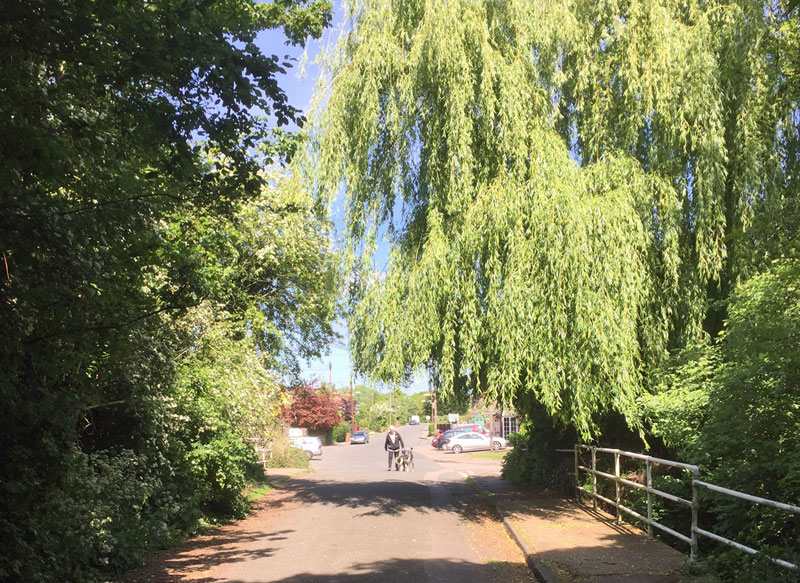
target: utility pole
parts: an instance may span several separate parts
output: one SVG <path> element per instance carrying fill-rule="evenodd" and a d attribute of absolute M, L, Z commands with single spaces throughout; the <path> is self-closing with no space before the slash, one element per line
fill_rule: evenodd
<path fill-rule="evenodd" d="M 431 411 L 434 427 L 434 435 L 438 426 L 437 413 L 437 401 L 435 387 L 431 393 Z"/>
<path fill-rule="evenodd" d="M 429 384 L 429 397 L 431 408 L 431 418 L 433 425 L 433 435 L 436 435 L 438 426 L 437 419 L 437 409 L 436 388 L 435 384 L 431 376 L 429 370 L 429 376 L 428 380 Z"/>
<path fill-rule="evenodd" d="M 351 435 L 355 432 L 354 413 L 355 415 L 354 406 L 354 399 L 353 380 L 353 376 L 351 373 L 350 378 L 350 385 L 351 407 Z"/>
<path fill-rule="evenodd" d="M 489 421 L 488 425 L 489 429 L 490 451 L 493 451 L 492 446 L 493 448 L 494 426 L 494 416 L 492 408 L 489 404 L 487 399 L 486 407 L 488 419 Z"/>
<path fill-rule="evenodd" d="M 333 362 L 329 361 L 329 386 L 333 391 L 332 376 L 332 363 Z"/>

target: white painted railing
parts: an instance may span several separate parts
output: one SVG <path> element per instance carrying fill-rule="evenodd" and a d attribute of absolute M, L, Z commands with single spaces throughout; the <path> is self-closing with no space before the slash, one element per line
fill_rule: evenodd
<path fill-rule="evenodd" d="M 264 438 L 258 437 L 247 437 L 248 440 L 254 448 L 258 456 L 258 461 L 263 467 L 266 470 L 268 462 L 272 459 L 273 451 L 273 445 L 271 441 L 267 442 Z"/>
<path fill-rule="evenodd" d="M 757 550 L 709 531 L 703 529 L 698 526 L 699 507 L 698 492 L 702 488 L 756 504 L 766 505 L 800 515 L 800 507 L 755 496 L 718 486 L 699 479 L 699 468 L 693 465 L 615 449 L 576 444 L 572 450 L 557 450 L 574 454 L 575 490 L 576 498 L 580 500 L 582 493 L 591 497 L 596 510 L 598 499 L 616 508 L 616 521 L 621 524 L 623 512 L 646 524 L 648 535 L 652 536 L 655 527 L 690 545 L 690 560 L 695 561 L 698 551 L 698 535 L 732 547 L 750 554 L 758 554 Z M 680 468 L 692 472 L 692 491 L 690 500 L 662 491 L 652 487 L 652 464 L 659 464 Z M 689 534 L 683 534 L 664 525 L 653 519 L 652 496 L 657 496 L 691 509 L 691 523 Z M 621 485 L 647 491 L 647 516 L 643 515 L 625 506 L 621 500 Z M 646 479 L 645 485 L 622 477 L 620 466 L 620 457 L 626 457 L 645 461 Z M 615 481 L 615 501 L 600 495 L 597 490 L 597 476 Z M 597 470 L 597 453 L 614 454 L 614 474 Z M 798 565 L 783 560 L 769 557 L 772 562 L 782 567 L 793 570 L 800 570 Z M 591 468 L 580 464 L 580 450 L 591 451 Z M 592 486 L 591 490 L 581 485 L 580 471 L 592 476 Z"/>

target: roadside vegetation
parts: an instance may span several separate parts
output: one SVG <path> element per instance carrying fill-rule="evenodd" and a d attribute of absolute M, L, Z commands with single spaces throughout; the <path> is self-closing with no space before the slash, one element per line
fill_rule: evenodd
<path fill-rule="evenodd" d="M 253 43 L 258 31 L 280 27 L 295 45 L 320 34 L 330 15 L 329 2 L 257 4 L 242 0 L 209 3 L 159 2 L 16 2 L 0 15 L 3 49 L 0 53 L 0 198 L 0 339 L 0 404 L 4 421 L 0 430 L 0 581 L 93 581 L 140 563 L 152 552 L 208 525 L 247 512 L 244 486 L 261 472 L 248 436 L 272 437 L 279 429 L 287 379 L 297 370 L 296 359 L 316 354 L 327 346 L 337 306 L 339 266 L 330 241 L 328 215 L 298 183 L 300 172 L 286 166 L 302 139 L 277 127 L 304 121 L 274 80 L 286 66 L 280 58 L 262 54 Z"/>
<path fill-rule="evenodd" d="M 376 432 L 384 431 L 392 424 L 407 424 L 412 415 L 423 415 L 425 411 L 424 400 L 427 395 L 423 393 L 408 395 L 394 386 L 384 392 L 374 388 L 361 385 L 356 385 L 353 390 L 358 407 L 355 417 L 355 421 L 361 428 Z"/>
<path fill-rule="evenodd" d="M 534 487 L 563 487 L 567 479 L 563 448 L 578 441 L 648 452 L 700 465 L 706 480 L 767 498 L 800 505 L 800 32 L 797 1 L 646 0 L 546 2 L 523 0 L 345 1 L 343 37 L 321 60 L 324 72 L 309 120 L 289 102 L 276 80 L 293 62 L 260 52 L 256 35 L 278 28 L 299 48 L 331 23 L 329 1 L 112 2 L 12 2 L 0 17 L 0 151 L 0 339 L 0 408 L 0 581 L 96 581 L 140 563 L 154 551 L 204 527 L 246 513 L 248 493 L 264 487 L 251 437 L 273 445 L 271 463 L 302 468 L 308 458 L 277 440 L 291 424 L 339 440 L 348 432 L 332 389 L 299 379 L 299 360 L 321 355 L 335 335 L 331 322 L 347 317 L 356 372 L 377 384 L 355 387 L 358 425 L 373 432 L 430 412 L 430 400 L 375 387 L 400 387 L 421 370 L 429 375 L 440 411 L 464 413 L 476 400 L 517 411 L 524 422 L 503 462 L 505 478 Z M 800 562 L 798 520 L 714 498 L 704 507 L 717 532 L 794 563 Z M 705 567 L 729 581 L 784 581 L 772 564 L 704 543 Z M 329 207 L 344 192 L 343 242 L 335 244 Z M 664 473 L 655 478 L 666 487 L 685 487 L 684 478 Z M 389 246 L 388 264 L 375 268 L 378 245 Z"/>

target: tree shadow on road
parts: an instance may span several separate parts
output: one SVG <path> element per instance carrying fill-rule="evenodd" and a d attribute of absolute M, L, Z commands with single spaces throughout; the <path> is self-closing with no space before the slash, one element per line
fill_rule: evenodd
<path fill-rule="evenodd" d="M 495 514 L 486 504 L 475 504 L 480 498 L 472 487 L 466 482 L 435 483 L 394 480 L 382 481 L 361 481 L 347 482 L 307 479 L 294 479 L 280 487 L 288 495 L 284 503 L 302 502 L 349 508 L 357 512 L 359 516 L 376 516 L 380 515 L 397 516 L 410 509 L 427 513 L 442 512 L 454 512 L 463 520 L 476 521 Z"/>
<path fill-rule="evenodd" d="M 213 534 L 188 540 L 175 547 L 162 552 L 146 565 L 117 579 L 118 583 L 139 582 L 168 583 L 190 581 L 194 583 L 213 583 L 216 579 L 202 576 L 204 572 L 220 565 L 253 560 L 270 556 L 279 549 L 264 544 L 268 541 L 278 543 L 286 538 L 294 530 L 281 530 L 270 532 L 232 530 L 218 532 Z"/>
<path fill-rule="evenodd" d="M 266 516 L 291 510 L 301 504 L 312 504 L 349 509 L 361 516 L 398 516 L 407 511 L 430 513 L 446 512 L 455 514 L 460 520 L 478 524 L 487 519 L 498 520 L 493 509 L 467 482 L 440 483 L 436 482 L 415 482 L 399 478 L 382 481 L 358 481 L 346 482 L 295 478 L 281 484 L 258 504 L 259 511 Z M 294 530 L 257 530 L 258 525 L 245 520 L 225 527 L 215 533 L 188 541 L 155 557 L 146 566 L 115 580 L 120 583 L 217 583 L 213 575 L 217 566 L 270 557 L 282 547 L 282 543 Z M 504 581 L 530 581 L 517 578 L 487 578 L 485 575 L 508 568 L 500 561 L 484 564 L 468 564 L 408 559 L 358 565 L 346 573 L 323 575 L 300 574 L 284 581 L 379 581 L 383 583 L 408 581 L 410 572 L 424 573 L 441 571 L 441 577 L 425 577 L 421 580 Z M 451 574 L 464 571 L 464 577 L 453 579 Z M 275 581 L 265 574 L 264 581 Z"/>
<path fill-rule="evenodd" d="M 346 572 L 323 574 L 301 573 L 284 579 L 273 579 L 266 572 L 261 579 L 243 581 L 239 580 L 225 580 L 225 583 L 365 583 L 369 582 L 390 583 L 405 583 L 409 581 L 458 581 L 464 583 L 489 583 L 494 582 L 515 583 L 530 583 L 534 580 L 528 568 L 518 564 L 499 561 L 492 561 L 485 563 L 474 563 L 441 559 L 433 560 L 393 559 L 384 561 L 356 564 Z"/>

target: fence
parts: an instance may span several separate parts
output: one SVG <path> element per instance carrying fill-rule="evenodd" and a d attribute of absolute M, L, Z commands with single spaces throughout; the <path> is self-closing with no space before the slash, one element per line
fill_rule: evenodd
<path fill-rule="evenodd" d="M 267 442 L 264 438 L 258 437 L 249 437 L 248 439 L 254 448 L 258 456 L 258 462 L 266 469 L 268 461 L 272 459 L 273 451 L 273 445 L 271 441 Z"/>
<path fill-rule="evenodd" d="M 623 512 L 645 523 L 649 537 L 653 535 L 653 526 L 690 545 L 690 560 L 695 561 L 698 551 L 698 535 L 732 547 L 749 554 L 758 554 L 757 550 L 699 527 L 698 523 L 699 509 L 699 492 L 701 488 L 756 504 L 766 505 L 800 515 L 800 507 L 754 496 L 705 482 L 699 479 L 699 468 L 693 465 L 615 449 L 576 444 L 572 450 L 557 450 L 574 454 L 574 469 L 576 481 L 575 494 L 577 499 L 581 500 L 581 492 L 591 496 L 594 509 L 600 500 L 616 508 L 616 521 L 621 524 Z M 691 500 L 679 497 L 652 487 L 652 464 L 660 464 L 683 469 L 692 472 Z M 653 499 L 654 495 L 691 509 L 691 524 L 688 536 L 664 525 L 653 519 Z M 621 499 L 621 485 L 647 491 L 647 517 L 623 505 Z M 645 485 L 622 477 L 620 460 L 622 456 L 645 461 Z M 597 476 L 615 481 L 615 501 L 597 493 Z M 614 454 L 614 475 L 597 470 L 597 453 Z M 591 451 L 591 468 L 580 464 L 580 449 Z M 800 570 L 798 565 L 779 559 L 768 557 L 772 562 L 787 569 Z M 591 491 L 581 485 L 580 475 L 581 471 L 592 476 L 592 486 Z"/>

